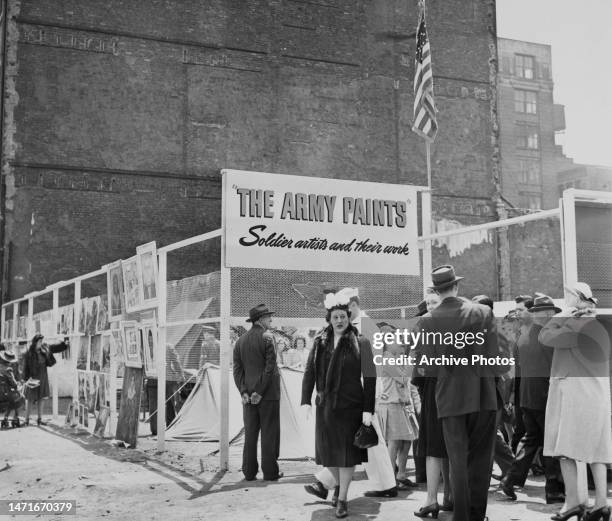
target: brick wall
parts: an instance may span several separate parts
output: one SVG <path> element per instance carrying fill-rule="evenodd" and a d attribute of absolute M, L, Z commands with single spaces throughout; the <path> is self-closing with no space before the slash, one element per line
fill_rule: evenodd
<path fill-rule="evenodd" d="M 10 0 L 2 168 L 6 180 L 5 255 L 10 251 L 4 296 L 14 298 L 50 283 L 90 271 L 110 261 L 133 254 L 135 246 L 154 239 L 161 246 L 220 226 L 220 168 L 231 168 L 395 183 L 426 184 L 424 142 L 411 132 L 414 36 L 417 20 L 416 0 L 328 0 L 324 3 L 293 0 L 197 0 L 133 2 L 117 0 L 102 3 L 91 0 Z M 435 213 L 467 224 L 493 219 L 494 180 L 489 57 L 495 52 L 495 9 L 493 0 L 428 0 L 428 24 L 433 54 L 440 131 L 432 152 Z"/>

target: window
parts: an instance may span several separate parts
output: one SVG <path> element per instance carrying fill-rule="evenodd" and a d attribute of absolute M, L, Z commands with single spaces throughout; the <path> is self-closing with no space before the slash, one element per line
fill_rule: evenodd
<path fill-rule="evenodd" d="M 546 80 L 550 80 L 551 78 L 550 64 L 545 62 L 541 62 L 543 63 L 539 63 L 540 72 L 540 76 L 541 78 Z"/>
<path fill-rule="evenodd" d="M 537 93 L 533 91 L 523 90 L 518 89 L 514 91 L 515 109 L 516 112 L 531 114 L 537 114 Z"/>
<path fill-rule="evenodd" d="M 519 168 L 520 182 L 527 184 L 534 184 L 539 185 L 541 184 L 540 165 L 538 160 L 530 159 L 519 159 Z"/>
<path fill-rule="evenodd" d="M 517 125 L 517 148 L 536 150 L 539 148 L 539 138 L 538 131 L 537 127 L 533 126 L 525 125 Z"/>
<path fill-rule="evenodd" d="M 522 78 L 531 80 L 535 78 L 534 70 L 535 68 L 535 60 L 533 56 L 522 55 L 517 53 L 515 56 L 515 67 L 516 75 Z"/>

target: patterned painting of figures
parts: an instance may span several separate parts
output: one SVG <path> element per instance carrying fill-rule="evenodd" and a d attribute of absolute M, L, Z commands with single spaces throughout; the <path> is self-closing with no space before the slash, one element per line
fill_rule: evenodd
<path fill-rule="evenodd" d="M 138 260 L 136 256 L 133 257 L 122 262 L 123 282 L 124 280 L 125 295 L 126 311 L 131 312 L 140 308 L 142 304 L 141 277 Z"/>
<path fill-rule="evenodd" d="M 88 362 L 89 364 L 89 351 L 90 337 L 86 336 L 82 337 L 76 337 L 74 341 L 76 345 L 77 359 L 76 369 L 80 370 L 89 370 Z"/>
<path fill-rule="evenodd" d="M 121 260 L 109 265 L 107 278 L 108 298 L 109 305 L 108 310 L 109 320 L 117 320 L 121 318 L 125 312 L 125 296 L 123 274 L 121 264 Z"/>

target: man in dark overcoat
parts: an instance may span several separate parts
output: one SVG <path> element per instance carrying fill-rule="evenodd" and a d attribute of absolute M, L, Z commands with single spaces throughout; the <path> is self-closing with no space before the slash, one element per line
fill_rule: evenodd
<path fill-rule="evenodd" d="M 513 500 L 517 499 L 513 486 L 523 486 L 530 468 L 539 449 L 544 443 L 545 414 L 546 410 L 553 353 L 551 348 L 541 344 L 538 337 L 544 325 L 557 313 L 561 311 L 547 294 L 535 297 L 533 306 L 527 311 L 533 315 L 533 321 L 518 339 L 518 347 L 521 369 L 520 403 L 525 429 L 525 434 L 519 443 L 514 461 L 500 484 L 500 490 Z M 542 457 L 545 476 L 545 497 L 547 504 L 561 503 L 565 501 L 563 482 L 558 478 L 561 474 L 558 458 Z"/>
<path fill-rule="evenodd" d="M 247 481 L 255 480 L 258 472 L 257 443 L 261 430 L 261 463 L 264 480 L 278 480 L 282 475 L 279 471 L 278 463 L 280 440 L 280 375 L 277 363 L 276 348 L 273 335 L 268 331 L 271 324 L 273 314 L 263 303 L 250 310 L 248 322 L 253 324 L 252 328 L 237 340 L 233 353 L 233 374 L 235 383 L 241 395 L 243 404 L 244 440 L 242 471 Z"/>
<path fill-rule="evenodd" d="M 425 376 L 436 376 L 436 399 L 438 416 L 441 420 L 445 442 L 450 463 L 450 477 L 454 506 L 453 521 L 483 521 L 486 517 L 487 500 L 491 469 L 491 455 L 495 441 L 497 405 L 495 375 L 507 371 L 507 367 L 486 366 L 473 360 L 473 355 L 481 355 L 488 359 L 499 355 L 495 321 L 490 308 L 458 297 L 458 283 L 463 277 L 457 277 L 451 265 L 437 267 L 432 273 L 432 289 L 441 297 L 440 305 L 424 316 L 418 324 L 427 338 L 422 338 L 420 352 L 427 357 L 429 364 L 420 360 L 419 365 L 425 369 Z M 466 360 L 465 366 L 447 363 L 449 359 Z"/>

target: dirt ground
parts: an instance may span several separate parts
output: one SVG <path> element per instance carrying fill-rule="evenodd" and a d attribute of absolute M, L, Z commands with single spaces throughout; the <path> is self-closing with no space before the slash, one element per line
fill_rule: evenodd
<path fill-rule="evenodd" d="M 140 437 L 138 449 L 121 449 L 81 431 L 62 426 L 50 424 L 46 426 L 5 430 L 0 432 L 0 499 L 22 500 L 33 499 L 77 500 L 77 516 L 38 515 L 37 519 L 205 520 L 234 521 L 243 520 L 293 521 L 298 520 L 323 521 L 335 519 L 333 510 L 327 503 L 305 493 L 303 485 L 310 482 L 317 466 L 311 461 L 280 461 L 285 477 L 278 482 L 243 482 L 240 471 L 241 446 L 231 448 L 229 472 L 218 472 L 218 456 L 209 453 L 216 448 L 214 444 L 170 442 L 164 454 L 157 454 L 153 438 Z M 424 485 L 409 492 L 401 492 L 397 498 L 380 500 L 363 497 L 363 493 L 370 488 L 365 473 L 359 470 L 349 492 L 349 519 L 359 521 L 419 519 L 412 515 L 423 503 L 426 495 Z M 524 490 L 518 492 L 518 501 L 512 502 L 500 499 L 493 485 L 490 493 L 488 514 L 491 521 L 522 520 L 545 521 L 558 510 L 558 506 L 544 504 L 543 478 L 530 478 Z M 453 519 L 449 513 L 440 513 L 441 521 Z M 15 519 L 35 519 L 30 516 L 14 516 Z"/>

